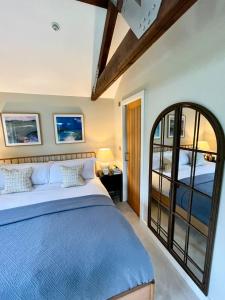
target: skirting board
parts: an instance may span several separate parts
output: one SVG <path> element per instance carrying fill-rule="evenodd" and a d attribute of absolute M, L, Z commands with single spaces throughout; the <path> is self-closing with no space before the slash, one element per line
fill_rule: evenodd
<path fill-rule="evenodd" d="M 190 287 L 200 300 L 209 300 L 211 299 L 203 294 L 203 293 L 194 282 L 182 268 L 169 252 L 167 250 L 164 246 L 157 238 L 152 232 L 149 228 L 150 235 L 155 243 L 167 258 L 172 264 L 185 281 Z M 147 227 L 147 224 L 142 218 L 141 222 Z"/>

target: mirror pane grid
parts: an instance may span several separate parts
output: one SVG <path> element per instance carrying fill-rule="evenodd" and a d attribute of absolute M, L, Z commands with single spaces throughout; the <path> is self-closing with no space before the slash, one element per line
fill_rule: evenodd
<path fill-rule="evenodd" d="M 152 220 L 157 218 L 154 225 L 157 229 L 157 237 L 166 244 L 168 249 L 197 284 L 206 294 L 209 282 L 209 272 L 205 272 L 205 266 L 210 267 L 212 255 L 212 243 L 215 232 L 215 216 L 219 206 L 214 204 L 219 201 L 218 186 L 215 181 L 222 172 L 222 161 L 217 159 L 218 153 L 218 146 L 224 145 L 220 150 L 225 149 L 225 138 L 220 125 L 211 113 L 204 108 L 194 104 L 184 103 L 178 103 L 165 110 L 161 115 L 155 130 L 154 136 L 151 140 L 151 146 L 153 150 L 152 161 L 152 181 L 151 200 L 155 205 L 155 214 L 151 215 Z M 217 141 L 218 135 L 222 137 Z"/>
<path fill-rule="evenodd" d="M 160 235 L 167 243 L 168 236 L 168 232 L 169 216 L 169 212 L 164 206 L 160 206 L 161 215 L 160 218 Z"/>
<path fill-rule="evenodd" d="M 174 218 L 174 223 L 173 242 L 173 249 L 176 254 L 177 254 L 183 262 L 185 258 L 185 250 L 187 231 L 187 223 L 182 220 L 181 218 L 175 215 Z"/>

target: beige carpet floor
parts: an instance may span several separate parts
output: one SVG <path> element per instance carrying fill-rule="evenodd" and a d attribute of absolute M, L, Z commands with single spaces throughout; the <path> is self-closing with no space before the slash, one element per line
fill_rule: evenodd
<path fill-rule="evenodd" d="M 121 202 L 117 204 L 118 208 L 129 222 L 132 226 L 137 235 L 142 242 L 145 248 L 151 256 L 154 268 L 156 285 L 156 295 L 155 300 L 198 300 L 198 298 L 192 290 L 177 271 L 170 262 L 160 249 L 155 243 L 152 239 L 148 228 L 141 222 L 137 216 L 126 202 Z"/>

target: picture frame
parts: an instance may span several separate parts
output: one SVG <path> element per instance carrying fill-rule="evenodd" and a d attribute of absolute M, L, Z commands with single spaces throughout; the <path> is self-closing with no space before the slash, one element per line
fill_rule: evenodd
<path fill-rule="evenodd" d="M 173 115 L 168 115 L 168 120 L 167 137 L 169 138 L 173 138 L 174 134 L 174 124 L 175 116 Z M 185 136 L 186 119 L 186 116 L 184 115 L 182 115 L 181 126 L 181 138 L 184 138 Z"/>
<path fill-rule="evenodd" d="M 4 137 L 5 142 L 5 146 L 9 147 L 22 146 L 27 146 L 42 145 L 41 129 L 40 122 L 40 117 L 39 113 L 1 113 L 1 119 Z"/>
<path fill-rule="evenodd" d="M 155 130 L 154 136 L 154 140 L 162 138 L 161 137 L 161 121 L 157 126 Z"/>
<path fill-rule="evenodd" d="M 56 144 L 63 144 L 80 143 L 85 142 L 84 127 L 84 118 L 83 114 L 53 114 L 54 122 L 55 140 Z"/>

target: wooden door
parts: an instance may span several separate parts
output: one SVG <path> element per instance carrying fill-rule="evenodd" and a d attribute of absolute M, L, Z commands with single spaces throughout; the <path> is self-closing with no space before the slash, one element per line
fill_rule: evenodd
<path fill-rule="evenodd" d="M 141 151 L 141 101 L 140 99 L 131 103 L 126 106 L 126 122 L 127 144 L 127 173 L 128 179 L 127 177 L 128 183 L 128 203 L 136 213 L 139 217 L 140 211 L 140 158 L 141 154 L 140 149 Z"/>

